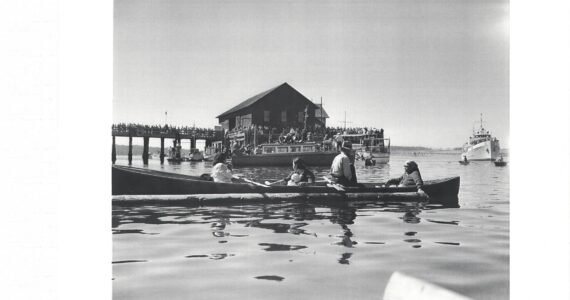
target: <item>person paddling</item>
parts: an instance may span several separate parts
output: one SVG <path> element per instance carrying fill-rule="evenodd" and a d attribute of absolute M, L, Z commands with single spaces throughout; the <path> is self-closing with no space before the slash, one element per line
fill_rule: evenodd
<path fill-rule="evenodd" d="M 283 180 L 290 186 L 313 184 L 315 181 L 315 177 L 313 173 L 307 167 L 305 163 L 302 159 L 297 157 L 293 161 L 293 172 L 287 177 Z"/>
<path fill-rule="evenodd" d="M 385 184 L 386 188 L 391 185 L 396 185 L 399 187 L 413 186 L 415 185 L 420 193 L 425 193 L 422 188 L 423 188 L 423 182 L 417 163 L 413 161 L 406 161 L 404 165 L 405 172 L 402 176 L 388 180 Z"/>

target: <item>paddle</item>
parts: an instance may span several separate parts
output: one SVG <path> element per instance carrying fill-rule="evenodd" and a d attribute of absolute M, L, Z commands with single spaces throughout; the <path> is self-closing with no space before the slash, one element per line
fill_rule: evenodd
<path fill-rule="evenodd" d="M 345 191 L 345 189 L 339 184 L 332 182 L 329 178 L 325 177 L 322 178 L 328 183 L 327 186 L 335 188 L 338 191 Z"/>
<path fill-rule="evenodd" d="M 266 181 L 264 182 L 266 186 L 267 185 L 272 185 L 286 181 L 284 180 L 286 179 L 282 179 L 277 181 L 272 182 Z"/>
<path fill-rule="evenodd" d="M 269 187 L 269 185 L 267 185 L 260 183 L 254 181 L 243 177 L 239 177 L 235 175 L 234 174 L 233 178 L 238 179 L 244 180 L 246 182 L 259 186 L 265 187 Z"/>

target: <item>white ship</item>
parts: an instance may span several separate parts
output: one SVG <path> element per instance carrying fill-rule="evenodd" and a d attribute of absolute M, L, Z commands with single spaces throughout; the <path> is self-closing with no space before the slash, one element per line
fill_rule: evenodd
<path fill-rule="evenodd" d="M 469 138 L 469 142 L 463 145 L 463 150 L 461 156 L 461 160 L 464 161 L 465 159 L 469 161 L 473 160 L 478 161 L 476 160 L 482 161 L 486 160 L 493 161 L 500 156 L 500 149 L 499 140 L 491 136 L 490 132 L 483 127 L 482 114 L 481 117 L 481 122 L 479 130 L 473 130 L 473 135 Z"/>

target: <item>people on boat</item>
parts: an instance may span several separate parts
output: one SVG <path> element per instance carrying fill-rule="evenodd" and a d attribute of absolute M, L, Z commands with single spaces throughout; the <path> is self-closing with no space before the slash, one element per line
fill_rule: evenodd
<path fill-rule="evenodd" d="M 211 177 L 214 182 L 231 183 L 233 177 L 231 169 L 226 163 L 227 156 L 223 153 L 217 153 L 214 157 L 212 162 L 212 166 Z"/>
<path fill-rule="evenodd" d="M 334 139 L 336 143 L 337 151 L 342 151 L 343 139 L 342 135 L 343 134 L 339 133 L 334 137 Z"/>
<path fill-rule="evenodd" d="M 503 162 L 503 157 L 501 154 L 500 157 L 495 161 L 499 162 Z"/>
<path fill-rule="evenodd" d="M 313 173 L 307 167 L 305 163 L 302 159 L 297 157 L 293 161 L 292 165 L 293 169 L 292 173 L 283 180 L 288 183 L 286 184 L 291 186 L 300 185 L 313 184 L 315 181 L 315 177 Z"/>
<path fill-rule="evenodd" d="M 336 156 L 333 161 L 331 167 L 330 174 L 332 178 L 331 181 L 338 184 L 346 186 L 351 186 L 355 185 L 356 181 L 356 177 L 354 173 L 354 167 L 353 163 L 351 169 L 352 144 L 350 141 L 344 141 L 341 147 L 341 153 Z"/>
<path fill-rule="evenodd" d="M 464 156 L 464 162 L 467 163 L 468 161 L 466 156 Z"/>
<path fill-rule="evenodd" d="M 406 161 L 404 165 L 405 172 L 402 176 L 388 180 L 385 185 L 388 186 L 392 185 L 396 185 L 399 187 L 413 186 L 415 185 L 420 193 L 424 193 L 423 189 L 423 182 L 417 163 L 413 161 Z"/>

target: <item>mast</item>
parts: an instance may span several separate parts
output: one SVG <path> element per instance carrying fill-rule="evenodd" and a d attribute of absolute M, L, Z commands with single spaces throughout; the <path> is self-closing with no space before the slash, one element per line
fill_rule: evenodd
<path fill-rule="evenodd" d="M 322 95 L 320 99 L 321 100 L 320 109 L 320 115 L 321 123 L 323 124 L 323 128 L 327 127 L 325 125 L 324 127 L 323 114 L 323 106 Z"/>

